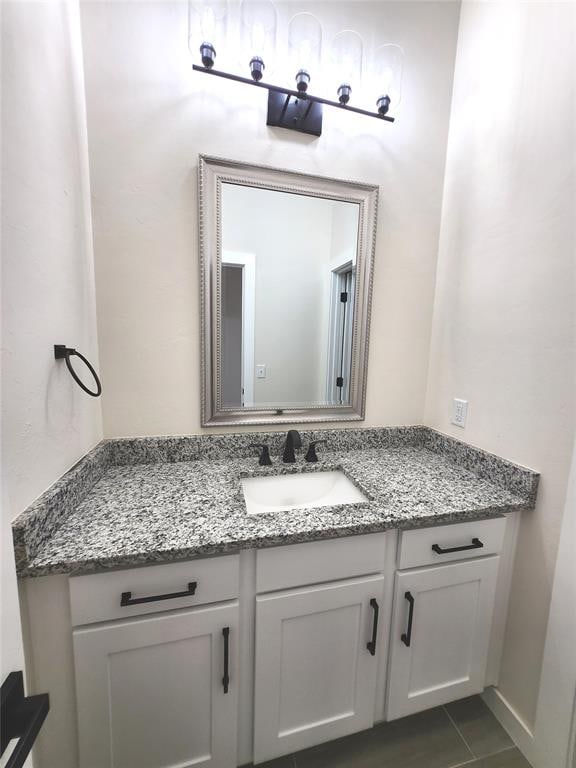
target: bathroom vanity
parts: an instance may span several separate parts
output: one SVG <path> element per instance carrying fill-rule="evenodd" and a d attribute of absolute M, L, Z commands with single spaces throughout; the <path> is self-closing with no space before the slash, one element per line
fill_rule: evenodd
<path fill-rule="evenodd" d="M 396 429 L 303 432 L 304 441 L 327 439 L 318 464 L 284 465 L 279 457 L 281 434 L 256 435 L 270 442 L 273 466 L 259 467 L 250 446 L 255 434 L 200 437 L 105 441 L 15 522 L 14 532 L 33 673 L 33 685 L 51 690 L 53 719 L 47 722 L 37 757 L 40 767 L 56 765 L 85 768 L 207 765 L 222 768 L 264 761 L 481 691 L 497 682 L 518 514 L 534 505 L 538 475 L 422 427 Z M 366 499 L 353 503 L 248 515 L 242 492 L 242 479 L 313 472 L 342 472 Z"/>

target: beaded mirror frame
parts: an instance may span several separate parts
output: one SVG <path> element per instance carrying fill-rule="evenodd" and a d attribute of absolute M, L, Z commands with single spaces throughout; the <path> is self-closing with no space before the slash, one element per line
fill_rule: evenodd
<path fill-rule="evenodd" d="M 201 418 L 203 427 L 350 421 L 364 420 L 366 395 L 373 276 L 378 204 L 378 186 L 297 172 L 214 157 L 200 155 L 198 167 L 201 337 Z M 352 331 L 350 392 L 349 403 L 340 405 L 322 404 L 295 407 L 289 406 L 228 408 L 222 405 L 221 335 L 222 329 L 222 185 L 226 183 L 354 203 L 359 205 L 359 217 L 353 326 Z"/>

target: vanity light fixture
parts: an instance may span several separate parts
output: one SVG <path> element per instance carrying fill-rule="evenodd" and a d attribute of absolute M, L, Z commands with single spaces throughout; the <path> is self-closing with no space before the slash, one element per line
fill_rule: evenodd
<path fill-rule="evenodd" d="M 331 42 L 330 73 L 321 72 L 322 30 L 320 23 L 313 14 L 306 12 L 297 13 L 290 21 L 288 27 L 288 62 L 295 79 L 295 89 L 270 83 L 277 47 L 277 12 L 271 0 L 242 0 L 240 7 L 241 60 L 238 66 L 248 66 L 250 77 L 215 68 L 216 49 L 224 46 L 226 30 L 226 0 L 189 0 L 189 42 L 191 51 L 199 51 L 201 64 L 193 64 L 194 71 L 266 89 L 268 93 L 267 125 L 285 128 L 317 136 L 322 132 L 323 105 L 391 122 L 395 119 L 388 114 L 391 105 L 398 105 L 403 53 L 399 46 L 392 44 L 384 45 L 377 49 L 372 59 L 369 77 L 378 86 L 375 112 L 354 105 L 354 100 L 361 91 L 364 56 L 362 37 L 352 29 L 339 32 Z M 337 101 L 314 95 L 309 90 L 315 78 L 332 82 Z"/>

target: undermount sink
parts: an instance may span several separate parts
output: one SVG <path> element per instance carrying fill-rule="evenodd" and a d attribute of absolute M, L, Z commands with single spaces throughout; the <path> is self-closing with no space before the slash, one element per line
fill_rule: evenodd
<path fill-rule="evenodd" d="M 315 508 L 363 502 L 369 500 L 348 478 L 343 472 L 337 470 L 269 476 L 260 476 L 241 479 L 248 515 L 280 512 L 305 508 Z"/>

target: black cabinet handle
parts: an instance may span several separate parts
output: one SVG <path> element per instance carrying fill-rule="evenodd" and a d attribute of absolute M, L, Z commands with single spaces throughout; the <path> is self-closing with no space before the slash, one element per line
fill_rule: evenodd
<path fill-rule="evenodd" d="M 408 625 L 406 633 L 402 633 L 401 637 L 401 641 L 408 647 L 410 647 L 411 641 L 412 629 L 413 621 L 414 605 L 415 601 L 412 595 L 409 591 L 406 591 L 404 597 L 409 602 L 409 606 Z"/>
<path fill-rule="evenodd" d="M 378 601 L 373 597 L 370 601 L 370 605 L 373 609 L 373 619 L 372 638 L 367 644 L 367 648 L 370 654 L 374 656 L 376 652 L 377 632 L 378 628 L 379 610 Z"/>
<path fill-rule="evenodd" d="M 178 592 L 149 596 L 140 598 L 132 598 L 132 592 L 128 591 L 121 594 L 121 607 L 151 602 L 190 596 L 194 596 L 198 582 L 194 581 L 188 583 L 188 587 L 187 590 Z"/>
<path fill-rule="evenodd" d="M 433 544 L 431 548 L 435 553 L 440 554 L 452 553 L 457 552 L 477 549 L 482 548 L 484 545 L 478 538 L 474 537 L 470 545 L 460 546 L 461 547 L 443 548 L 437 544 Z"/>
<path fill-rule="evenodd" d="M 224 639 L 224 675 L 222 681 L 224 693 L 226 695 L 229 691 L 229 684 L 230 680 L 229 675 L 229 643 L 230 627 L 224 627 L 222 631 Z"/>

